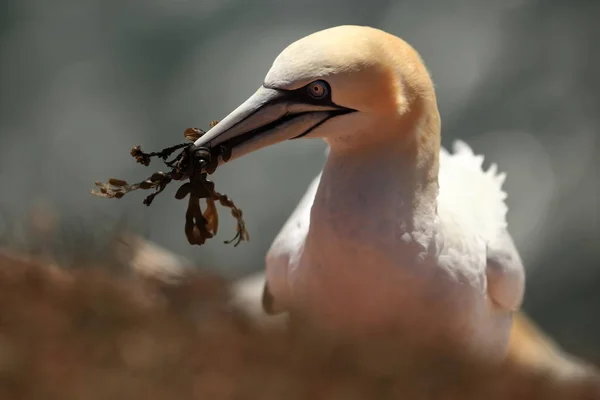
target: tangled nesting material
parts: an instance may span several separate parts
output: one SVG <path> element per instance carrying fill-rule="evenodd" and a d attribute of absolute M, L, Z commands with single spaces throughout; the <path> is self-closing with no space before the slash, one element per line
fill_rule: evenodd
<path fill-rule="evenodd" d="M 237 220 L 236 234 L 234 238 L 224 243 L 228 244 L 233 242 L 235 247 L 242 241 L 249 241 L 249 236 L 242 216 L 242 212 L 227 195 L 216 192 L 214 182 L 207 179 L 208 174 L 212 174 L 216 170 L 219 156 L 226 162 L 231 156 L 231 149 L 221 146 L 217 148 L 195 147 L 194 142 L 206 132 L 198 128 L 189 128 L 183 133 L 188 142 L 169 147 L 157 152 L 145 153 L 139 145 L 132 148 L 130 154 L 139 163 L 145 166 L 149 165 L 153 157 L 159 157 L 171 171 L 165 172 L 156 172 L 142 182 L 131 184 L 124 180 L 111 178 L 105 182 L 96 182 L 97 190 L 90 191 L 94 195 L 107 198 L 121 198 L 126 194 L 140 189 L 145 190 L 155 190 L 142 201 L 148 207 L 157 195 L 164 191 L 167 185 L 173 181 L 187 181 L 176 191 L 175 198 L 180 200 L 188 196 L 188 207 L 186 213 L 185 233 L 189 243 L 193 245 L 201 245 L 217 234 L 219 221 L 216 202 L 230 209 L 232 216 Z M 200 202 L 201 198 L 206 201 L 206 208 L 203 212 Z M 174 158 L 168 160 L 177 150 L 181 150 Z M 211 128 L 216 125 L 219 121 L 212 121 Z"/>

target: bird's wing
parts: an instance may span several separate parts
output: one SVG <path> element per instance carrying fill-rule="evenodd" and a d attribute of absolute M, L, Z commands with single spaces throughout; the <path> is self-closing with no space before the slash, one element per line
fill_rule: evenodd
<path fill-rule="evenodd" d="M 464 229 L 484 240 L 487 248 L 486 263 L 487 292 L 492 301 L 500 307 L 507 310 L 519 310 L 523 299 L 525 276 L 522 261 L 510 235 L 507 230 L 506 215 L 508 210 L 505 202 L 506 194 L 502 188 L 506 174 L 497 172 L 497 166 L 493 163 L 487 171 L 482 168 L 483 156 L 474 154 L 471 148 L 463 141 L 455 141 L 452 154 L 442 149 L 440 156 L 440 173 L 439 177 L 440 189 L 438 203 L 460 220 Z"/>
<path fill-rule="evenodd" d="M 266 256 L 266 272 L 267 278 L 264 285 L 262 302 L 264 310 L 269 314 L 276 314 L 285 311 L 285 304 L 289 295 L 289 289 L 287 280 L 289 268 L 297 263 L 303 249 L 306 236 L 308 232 L 310 220 L 310 213 L 321 177 L 321 173 L 313 179 L 306 192 L 274 240 Z"/>
<path fill-rule="evenodd" d="M 488 283 L 488 293 L 491 299 L 498 305 L 506 310 L 517 311 L 520 309 L 523 300 L 525 285 L 525 274 L 523 265 L 519 254 L 509 233 L 505 230 L 498 234 L 495 240 L 488 242 L 486 275 Z"/>

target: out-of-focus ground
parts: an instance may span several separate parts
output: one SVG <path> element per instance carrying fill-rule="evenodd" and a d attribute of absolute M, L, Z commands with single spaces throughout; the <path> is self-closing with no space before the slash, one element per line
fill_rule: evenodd
<path fill-rule="evenodd" d="M 586 375 L 569 378 L 519 364 L 493 366 L 465 359 L 458 354 L 401 347 L 402 340 L 346 345 L 332 342 L 309 331 L 296 331 L 260 325 L 232 302 L 230 287 L 226 281 L 213 275 L 188 272 L 169 284 L 152 272 L 144 275 L 119 265 L 103 265 L 93 260 L 84 261 L 76 268 L 62 268 L 48 259 L 5 251 L 0 254 L 0 398 L 16 400 L 51 399 L 305 399 L 495 399 L 594 400 L 600 398 L 600 378 Z"/>
<path fill-rule="evenodd" d="M 589 360 L 600 360 L 600 253 L 598 225 L 598 191 L 600 112 L 599 79 L 600 1 L 517 0 L 503 1 L 457 0 L 314 0 L 292 1 L 266 0 L 141 1 L 61 0 L 3 0 L 0 9 L 0 245 L 19 244 L 28 255 L 52 247 L 61 266 L 76 266 L 91 259 L 113 271 L 116 262 L 103 258 L 103 244 L 122 225 L 223 276 L 238 277 L 262 269 L 264 256 L 269 244 L 322 164 L 324 145 L 317 141 L 297 141 L 268 148 L 222 168 L 215 175 L 219 190 L 232 196 L 244 212 L 252 240 L 234 249 L 221 243 L 234 234 L 225 217 L 219 237 L 201 248 L 188 246 L 183 233 L 185 204 L 161 195 L 149 209 L 141 205 L 142 197 L 134 194 L 116 202 L 88 196 L 94 181 L 114 176 L 134 181 L 146 177 L 148 171 L 133 162 L 127 151 L 138 143 L 149 149 L 159 149 L 183 140 L 183 129 L 192 126 L 206 128 L 210 120 L 221 118 L 258 88 L 273 58 L 289 43 L 318 29 L 346 23 L 373 25 L 405 38 L 421 52 L 435 79 L 442 118 L 444 145 L 460 137 L 508 173 L 509 226 L 529 272 L 525 308 L 529 315 L 568 351 Z M 37 204 L 51 204 L 63 218 L 59 233 L 43 245 L 29 239 L 24 227 L 30 210 Z"/>

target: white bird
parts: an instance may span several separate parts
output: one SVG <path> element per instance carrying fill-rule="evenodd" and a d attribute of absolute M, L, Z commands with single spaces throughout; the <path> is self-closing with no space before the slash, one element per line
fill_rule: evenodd
<path fill-rule="evenodd" d="M 524 268 L 507 229 L 502 176 L 494 166 L 485 172 L 482 168 L 483 157 L 475 155 L 465 143 L 457 142 L 452 155 L 440 148 L 441 126 L 434 86 L 420 55 L 406 42 L 393 35 L 369 27 L 341 26 L 314 33 L 290 45 L 277 57 L 258 91 L 194 144 L 199 147 L 225 146 L 231 150 L 231 160 L 290 138 L 323 138 L 329 146 L 326 164 L 273 243 L 266 260 L 265 310 L 270 313 L 288 312 L 294 317 L 302 318 L 328 330 L 350 336 L 373 335 L 394 330 L 418 344 L 446 345 L 493 359 L 506 357 L 513 315 L 522 305 L 525 277 Z"/>

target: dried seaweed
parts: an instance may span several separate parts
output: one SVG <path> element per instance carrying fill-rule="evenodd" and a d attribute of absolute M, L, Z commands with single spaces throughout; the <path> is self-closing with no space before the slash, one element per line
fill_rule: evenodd
<path fill-rule="evenodd" d="M 224 242 L 228 244 L 233 243 L 235 247 L 242 241 L 248 241 L 249 237 L 241 211 L 227 195 L 216 192 L 214 183 L 207 178 L 208 174 L 212 174 L 216 169 L 219 156 L 227 162 L 231 154 L 231 150 L 222 146 L 217 148 L 197 148 L 192 144 L 206 132 L 198 128 L 189 128 L 183 133 L 188 142 L 169 147 L 157 152 L 145 153 L 139 145 L 132 148 L 130 154 L 137 162 L 145 166 L 149 166 L 152 158 L 160 158 L 170 170 L 166 172 L 156 172 L 142 182 L 131 184 L 121 179 L 111 178 L 105 182 L 96 182 L 97 189 L 90 192 L 94 195 L 107 198 L 121 198 L 128 193 L 138 190 L 155 190 L 143 200 L 143 204 L 150 206 L 156 196 L 162 192 L 173 181 L 188 181 L 179 187 L 174 198 L 181 200 L 188 197 L 188 206 L 186 214 L 185 233 L 189 243 L 193 245 L 201 245 L 217 234 L 219 221 L 216 201 L 224 207 L 230 208 L 232 216 L 237 220 L 236 234 L 234 238 Z M 205 200 L 206 208 L 203 212 L 200 201 Z M 215 126 L 219 121 L 211 121 L 211 127 Z M 176 156 L 169 160 L 172 154 L 179 151 Z"/>

